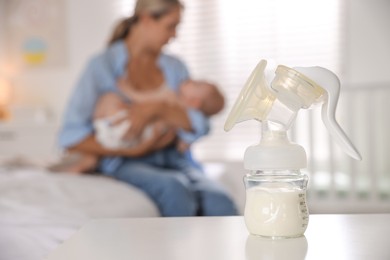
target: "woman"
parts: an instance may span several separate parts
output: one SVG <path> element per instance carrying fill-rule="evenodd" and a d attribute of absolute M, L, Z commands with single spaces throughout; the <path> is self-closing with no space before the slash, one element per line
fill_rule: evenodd
<path fill-rule="evenodd" d="M 136 147 L 117 150 L 111 150 L 103 147 L 96 141 L 92 124 L 92 119 L 95 105 L 98 99 L 107 92 L 113 92 L 126 99 L 117 87 L 118 80 L 125 78 L 129 82 L 128 86 L 138 91 L 153 91 L 165 85 L 177 92 L 180 84 L 190 78 L 185 66 L 180 60 L 162 53 L 162 49 L 176 34 L 176 28 L 180 21 L 182 6 L 178 0 L 138 0 L 135 7 L 134 16 L 121 22 L 116 29 L 108 47 L 104 52 L 91 60 L 83 74 L 69 102 L 64 120 L 63 128 L 60 134 L 60 144 L 68 150 L 97 155 L 102 158 L 98 169 L 105 174 L 124 181 L 141 189 L 156 203 L 162 216 L 225 215 L 233 215 L 237 213 L 233 203 L 222 188 L 204 177 L 189 157 L 164 158 L 165 151 L 172 151 L 177 136 L 190 143 L 208 132 L 208 120 L 200 111 L 188 109 L 165 102 L 133 103 L 129 99 L 128 117 L 132 124 L 127 134 L 128 138 L 139 136 L 146 125 L 153 121 L 163 120 L 172 126 L 164 131 L 155 132 L 152 138 L 140 143 Z M 176 162 L 174 167 L 162 163 L 166 159 Z"/>

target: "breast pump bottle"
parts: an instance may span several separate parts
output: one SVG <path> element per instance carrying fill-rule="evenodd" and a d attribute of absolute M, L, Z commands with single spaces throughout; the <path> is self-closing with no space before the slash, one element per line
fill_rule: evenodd
<path fill-rule="evenodd" d="M 246 200 L 244 216 L 246 225 L 251 234 L 275 239 L 297 237 L 304 235 L 309 219 L 309 214 L 306 202 L 306 194 L 308 177 L 299 171 L 307 166 L 306 152 L 302 146 L 289 142 L 287 133 L 295 119 L 299 109 L 308 109 L 314 104 L 322 103 L 322 119 L 331 135 L 351 157 L 361 160 L 361 156 L 348 138 L 335 119 L 335 112 L 339 95 L 340 84 L 338 78 L 333 72 L 321 67 L 291 68 L 282 65 L 278 66 L 269 88 L 264 75 L 267 62 L 262 60 L 251 74 L 235 103 L 225 123 L 225 130 L 229 131 L 237 123 L 251 119 L 254 119 L 261 122 L 261 139 L 260 143 L 247 148 L 244 155 L 244 168 L 250 172 L 244 177 L 246 192 Z"/>

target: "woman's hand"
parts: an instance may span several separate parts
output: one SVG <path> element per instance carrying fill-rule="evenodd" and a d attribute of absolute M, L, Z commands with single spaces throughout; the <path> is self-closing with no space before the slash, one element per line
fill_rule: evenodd
<path fill-rule="evenodd" d="M 162 120 L 159 120 L 153 124 L 154 130 L 154 135 L 158 136 L 156 141 L 153 147 L 153 150 L 158 150 L 163 148 L 167 146 L 173 142 L 176 138 L 177 133 L 176 129 L 171 126 L 166 122 Z"/>
<path fill-rule="evenodd" d="M 156 151 L 165 147 L 172 143 L 176 138 L 176 130 L 171 127 L 163 127 L 165 128 L 157 127 L 153 127 L 153 133 L 150 138 L 142 139 L 140 143 L 139 143 L 134 147 L 126 149 L 122 149 L 121 151 L 118 151 L 119 155 L 126 156 L 135 157 L 145 155 L 151 152 Z"/>
<path fill-rule="evenodd" d="M 151 101 L 147 102 L 134 103 L 129 106 L 127 119 L 131 124 L 130 128 L 128 132 L 124 137 L 124 139 L 128 139 L 137 138 L 140 136 L 146 125 L 154 121 L 161 119 L 168 123 L 172 126 L 176 128 L 181 128 L 187 131 L 191 131 L 192 129 L 191 123 L 187 115 L 186 110 L 182 106 L 177 104 L 173 104 L 169 102 L 161 101 Z"/>
<path fill-rule="evenodd" d="M 149 102 L 143 102 L 141 103 L 134 103 L 129 106 L 128 113 L 126 120 L 129 120 L 130 124 L 129 131 L 124 135 L 123 139 L 131 140 L 140 138 L 146 126 L 151 123 L 156 119 L 156 114 L 154 111 L 154 104 Z"/>
<path fill-rule="evenodd" d="M 143 155 L 163 148 L 169 145 L 176 139 L 177 129 L 164 120 L 159 119 L 159 113 L 157 113 L 160 103 L 156 102 L 144 102 L 140 103 L 135 103 L 130 105 L 128 111 L 128 119 L 131 125 L 128 132 L 123 136 L 123 140 L 133 140 L 135 139 L 141 141 L 136 146 L 126 150 L 122 151 L 129 156 Z M 147 127 L 152 127 L 152 135 L 148 137 L 143 136 L 143 133 Z"/>

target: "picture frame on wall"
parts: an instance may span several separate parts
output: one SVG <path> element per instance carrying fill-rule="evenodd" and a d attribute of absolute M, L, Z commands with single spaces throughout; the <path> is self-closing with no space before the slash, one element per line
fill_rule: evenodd
<path fill-rule="evenodd" d="M 4 10 L 4 27 L 5 41 L 4 45 L 6 52 L 6 56 L 10 63 L 17 64 L 26 67 L 35 67 L 44 68 L 51 67 L 55 68 L 67 66 L 67 37 L 66 14 L 66 5 L 65 0 L 3 0 Z"/>

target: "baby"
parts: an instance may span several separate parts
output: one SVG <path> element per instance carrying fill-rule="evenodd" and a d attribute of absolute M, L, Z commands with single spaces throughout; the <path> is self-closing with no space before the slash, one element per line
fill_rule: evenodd
<path fill-rule="evenodd" d="M 155 130 L 164 131 L 168 126 L 165 122 L 159 121 L 151 124 L 146 127 L 139 138 L 131 140 L 125 139 L 123 137 L 131 127 L 131 122 L 126 119 L 128 106 L 121 97 L 114 93 L 105 93 L 97 102 L 94 113 L 94 124 L 96 140 L 104 147 L 112 150 L 132 147 L 145 140 L 152 137 Z M 200 110 L 204 115 L 209 116 L 216 114 L 222 110 L 224 106 L 224 97 L 215 85 L 202 81 L 197 81 L 189 80 L 185 82 L 180 86 L 179 93 L 175 93 L 166 86 L 162 86 L 156 90 L 139 92 L 127 86 L 125 80 L 118 80 L 118 87 L 127 98 L 134 102 L 155 101 L 164 100 L 168 102 L 178 102 L 186 107 Z M 77 173 L 87 172 L 93 170 L 96 166 L 98 161 L 98 157 L 90 154 L 78 154 L 78 161 L 62 171 Z M 191 145 L 179 139 L 177 143 L 177 150 L 184 152 Z"/>

